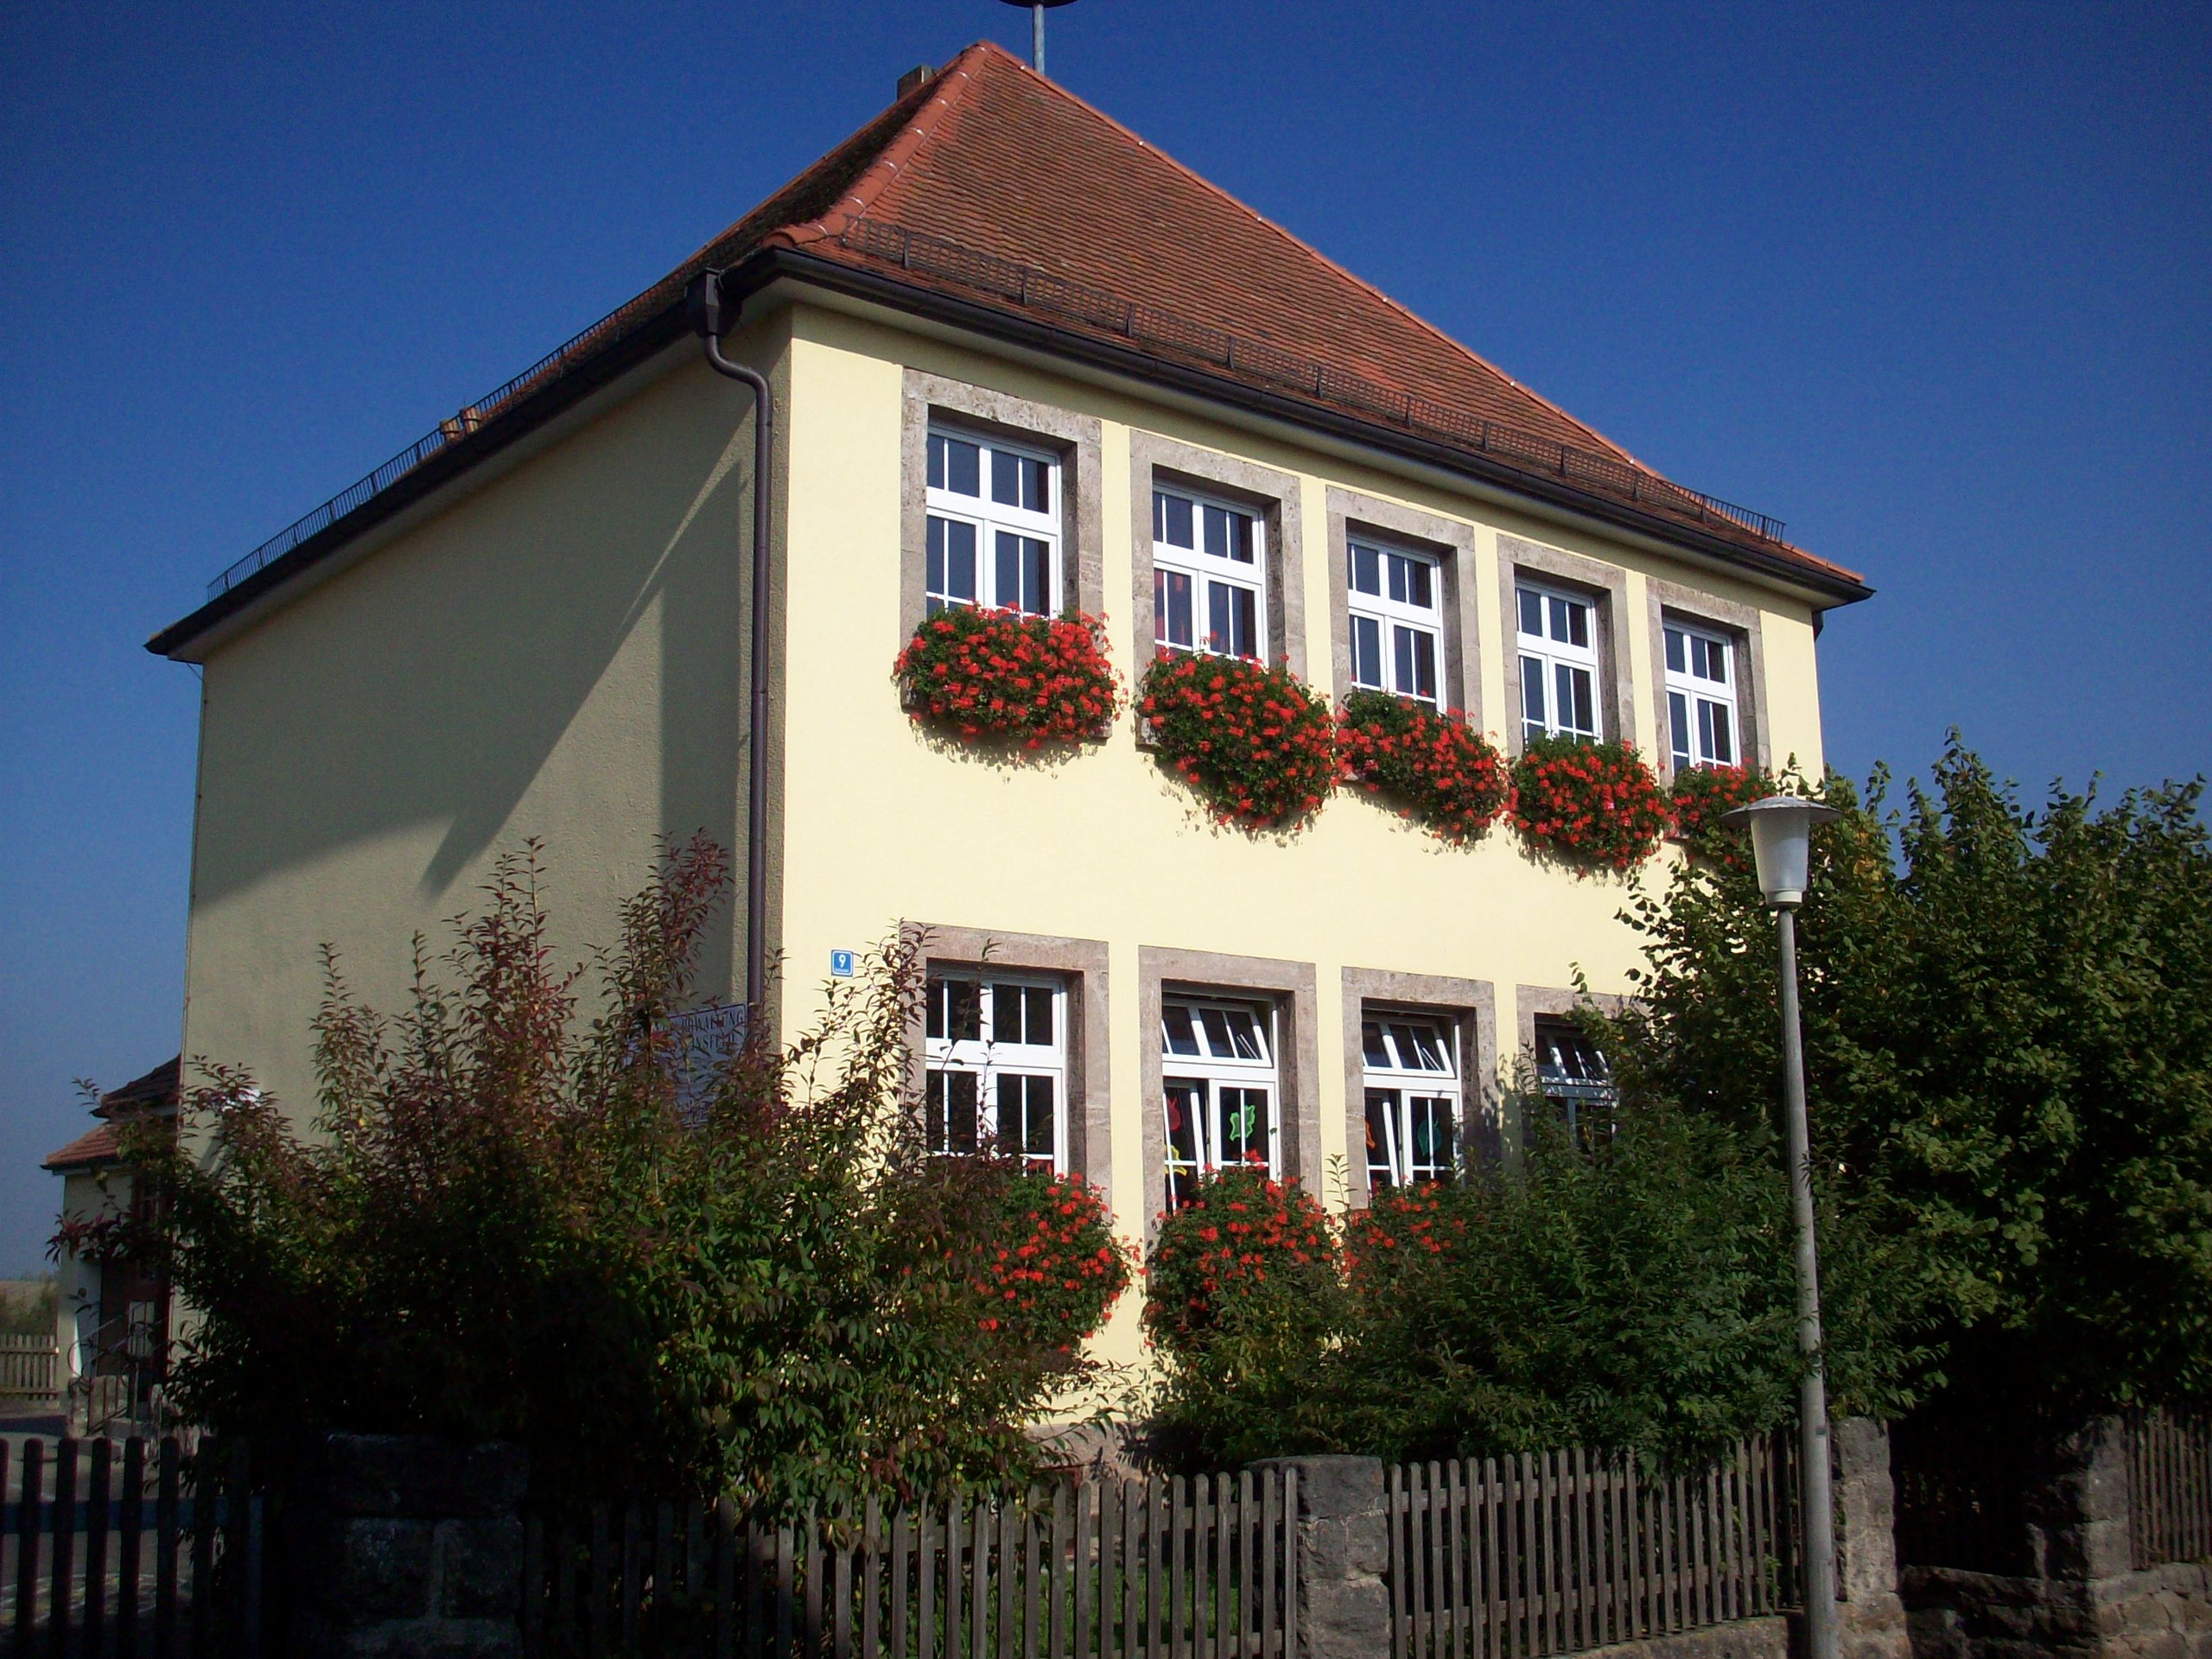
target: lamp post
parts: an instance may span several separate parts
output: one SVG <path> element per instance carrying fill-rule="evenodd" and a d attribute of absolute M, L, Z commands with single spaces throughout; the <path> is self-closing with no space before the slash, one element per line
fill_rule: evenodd
<path fill-rule="evenodd" d="M 1829 1430 L 1822 1357 L 1817 1259 L 1799 1005 L 1795 916 L 1807 886 L 1811 827 L 1840 817 L 1839 810 L 1819 802 L 1778 795 L 1731 810 L 1722 820 L 1746 827 L 1751 836 L 1758 880 L 1765 903 L 1776 914 L 1779 948 L 1779 981 L 1786 1130 L 1795 1229 L 1798 1344 L 1806 1363 L 1800 1391 L 1801 1436 L 1800 1453 L 1806 1628 L 1809 1659 L 1837 1659 L 1838 1630 Z"/>

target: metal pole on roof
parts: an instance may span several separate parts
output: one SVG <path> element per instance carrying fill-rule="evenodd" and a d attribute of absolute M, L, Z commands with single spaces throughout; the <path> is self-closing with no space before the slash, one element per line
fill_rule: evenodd
<path fill-rule="evenodd" d="M 1073 0 L 1004 0 L 1005 3 L 1026 7 L 1032 13 L 1032 67 L 1041 76 L 1045 72 L 1045 12 L 1052 7 L 1071 3 Z"/>

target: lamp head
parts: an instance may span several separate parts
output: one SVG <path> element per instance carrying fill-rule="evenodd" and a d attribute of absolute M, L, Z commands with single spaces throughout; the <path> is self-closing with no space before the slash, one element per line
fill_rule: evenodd
<path fill-rule="evenodd" d="M 1802 902 L 1808 878 L 1810 828 L 1837 820 L 1842 814 L 1823 803 L 1790 796 L 1774 796 L 1732 809 L 1722 815 L 1722 822 L 1748 828 L 1752 842 L 1758 881 L 1766 904 L 1770 908 L 1793 908 Z"/>

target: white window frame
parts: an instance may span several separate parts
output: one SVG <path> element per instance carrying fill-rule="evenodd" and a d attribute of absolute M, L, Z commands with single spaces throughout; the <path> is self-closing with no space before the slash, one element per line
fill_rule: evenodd
<path fill-rule="evenodd" d="M 1605 739 L 1604 690 L 1599 653 L 1600 633 L 1599 601 L 1588 594 L 1519 578 L 1515 586 L 1515 623 L 1520 671 L 1522 708 L 1517 712 L 1524 742 L 1538 735 L 1572 735 L 1600 741 Z M 1560 718 L 1559 676 L 1579 671 L 1587 676 L 1590 720 L 1586 728 Z M 1554 637 L 1561 606 L 1578 607 L 1585 615 L 1586 641 L 1582 645 Z M 1526 631 L 1524 615 L 1528 594 L 1541 601 L 1543 632 L 1534 635 Z M 1530 715 L 1530 696 L 1533 690 L 1543 710 L 1541 721 Z"/>
<path fill-rule="evenodd" d="M 1669 750 L 1674 770 L 1745 764 L 1739 707 L 1740 656 L 1733 640 L 1723 633 L 1669 616 L 1663 619 L 1664 684 Z M 1719 667 L 1721 677 L 1715 681 L 1707 671 Z"/>
<path fill-rule="evenodd" d="M 1347 536 L 1345 548 L 1347 626 L 1352 683 L 1356 688 L 1384 690 L 1440 708 L 1444 672 L 1442 561 L 1435 555 L 1364 536 Z M 1427 641 L 1429 686 L 1422 691 L 1408 661 L 1402 660 L 1402 648 L 1417 636 Z M 1425 572 L 1431 602 L 1426 607 L 1413 602 L 1411 571 L 1416 568 Z M 1375 564 L 1376 592 L 1359 587 L 1363 554 Z M 1371 677 L 1363 673 L 1363 632 L 1371 632 L 1375 671 Z M 1393 578 L 1402 575 L 1407 599 L 1392 597 Z"/>
<path fill-rule="evenodd" d="M 1063 1175 L 1068 1172 L 1070 1000 L 1066 981 L 1056 976 L 985 967 L 931 969 L 927 979 L 925 1023 L 925 1123 L 930 1113 L 948 1110 L 955 1078 L 975 1077 L 978 1154 L 1004 1154 L 999 1144 L 999 1092 L 1002 1079 L 1043 1079 L 1052 1084 L 1052 1145 L 1049 1157 L 1024 1149 L 1018 1154 L 1030 1166 Z M 1045 991 L 1050 998 L 1054 1040 L 1044 1045 L 999 1039 L 996 988 L 1001 985 L 1027 992 Z M 940 987 L 977 988 L 977 1037 L 962 1038 L 929 1033 L 939 1020 Z M 937 1144 L 933 1135 L 931 1151 L 948 1155 L 964 1154 L 967 1149 Z"/>
<path fill-rule="evenodd" d="M 1213 589 L 1219 588 L 1249 594 L 1253 608 L 1253 661 L 1268 661 L 1267 518 L 1254 507 L 1175 485 L 1155 484 L 1153 493 L 1154 649 L 1191 652 L 1199 654 L 1238 654 L 1216 649 L 1211 642 L 1210 622 Z M 1249 524 L 1253 556 L 1249 563 L 1205 551 L 1205 515 L 1208 510 L 1231 515 Z M 1167 592 L 1170 578 L 1180 575 L 1191 583 L 1192 639 L 1187 644 L 1169 639 Z M 1186 501 L 1192 509 L 1193 545 L 1188 548 L 1167 541 L 1166 500 Z"/>
<path fill-rule="evenodd" d="M 1610 1131 L 1618 1094 L 1605 1056 L 1568 1021 L 1538 1020 L 1532 1032 L 1532 1056 L 1541 1094 L 1562 1115 L 1571 1135 L 1585 1138 L 1598 1126 L 1582 1122 L 1587 1110 Z M 1588 1068 L 1594 1064 L 1597 1075 L 1592 1076 Z"/>
<path fill-rule="evenodd" d="M 1160 1109 L 1166 1208 L 1176 1207 L 1178 1179 L 1191 1180 L 1224 1167 L 1224 1153 L 1234 1135 L 1224 1113 L 1230 1109 L 1221 1091 L 1264 1090 L 1269 1104 L 1265 1171 L 1272 1178 L 1281 1178 L 1284 1102 L 1280 1065 L 1280 1016 L 1270 1002 L 1229 995 L 1168 991 L 1162 994 L 1160 1042 L 1162 1069 Z M 1226 1016 L 1233 1039 L 1238 1020 L 1249 1020 L 1262 1055 L 1256 1058 L 1220 1052 L 1205 1016 L 1209 1013 Z M 1173 1122 L 1179 1108 L 1174 1097 L 1179 1088 L 1195 1093 L 1192 1158 L 1179 1154 Z M 1192 1055 L 1173 1052 L 1170 1037 L 1177 1009 L 1189 1014 L 1202 1053 Z"/>
<path fill-rule="evenodd" d="M 925 440 L 925 614 L 962 605 L 1012 610 L 1036 615 L 1056 615 L 1064 610 L 1061 502 L 1065 481 L 1061 459 L 1050 450 L 1019 444 L 965 429 L 931 423 Z M 1044 542 L 1046 568 L 1041 607 L 1025 607 L 1020 593 L 1001 593 L 996 538 L 1003 533 Z M 950 594 L 950 548 L 944 550 L 946 569 L 934 586 L 929 579 L 930 539 L 939 524 L 969 525 L 976 537 L 975 594 L 957 597 Z M 999 456 L 1041 464 L 1044 469 L 1043 509 L 1035 511 L 993 499 L 992 486 Z M 944 468 L 945 485 L 929 481 L 937 474 L 940 444 L 967 444 L 978 449 L 978 494 L 971 495 L 950 488 L 950 467 Z"/>
<path fill-rule="evenodd" d="M 1434 1014 L 1369 1004 L 1362 1012 L 1363 1119 L 1366 1126 L 1369 1192 L 1455 1179 L 1461 1165 L 1465 1119 L 1459 1035 L 1454 1020 Z M 1416 1160 L 1414 1153 L 1415 1116 L 1440 1103 L 1451 1130 L 1445 1158 Z M 1425 1033 L 1433 1040 L 1440 1067 L 1427 1065 L 1417 1044 L 1408 1048 L 1407 1035 Z M 1378 1144 L 1376 1107 L 1383 1107 Z"/>

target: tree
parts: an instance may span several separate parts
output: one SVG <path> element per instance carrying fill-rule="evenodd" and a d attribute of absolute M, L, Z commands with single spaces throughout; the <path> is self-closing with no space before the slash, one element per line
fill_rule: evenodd
<path fill-rule="evenodd" d="M 1878 772 L 1864 800 L 1832 777 L 1822 791 L 1846 816 L 1815 835 L 1815 866 L 1799 930 L 1807 1071 L 1816 1178 L 1842 1218 L 1886 1242 L 1881 1295 L 1924 1337 L 1912 1391 L 1960 1386 L 1979 1397 L 2069 1411 L 2212 1400 L 2212 852 L 2197 815 L 2201 783 L 2129 793 L 2113 805 L 2056 789 L 2041 814 L 2030 813 L 1954 735 L 1926 790 L 1909 785 L 1904 812 L 1885 811 L 1885 779 Z M 1749 870 L 1703 863 L 1635 908 L 1651 960 L 1633 1007 L 1613 1019 L 1590 1016 L 1630 1096 L 1662 1099 L 1773 1140 L 1779 1071 L 1772 931 Z"/>
<path fill-rule="evenodd" d="M 544 1485 L 588 1491 L 655 1482 L 737 1496 L 759 1513 L 1028 1476 L 1038 1457 L 1027 1426 L 1087 1376 L 1080 1346 L 1126 1283 L 1127 1268 L 1096 1199 L 1082 1187 L 992 1160 L 930 1157 L 910 1087 L 906 1037 L 921 992 L 911 948 L 887 945 L 789 1050 L 698 1038 L 681 1010 L 701 938 L 727 887 L 728 859 L 703 837 L 667 856 L 622 913 L 620 941 L 586 974 L 553 963 L 537 849 L 505 859 L 440 970 L 418 948 L 412 998 L 394 1023 L 358 1003 L 327 951 L 327 994 L 315 1024 L 320 1109 L 309 1140 L 240 1071 L 214 1067 L 186 1103 L 190 1132 L 175 1149 L 150 1141 L 137 1153 L 172 1201 L 167 1249 L 175 1286 L 198 1316 L 175 1368 L 175 1395 L 186 1416 L 222 1432 L 414 1431 L 524 1442 Z M 600 1012 L 581 1020 L 577 993 L 594 979 Z"/>

